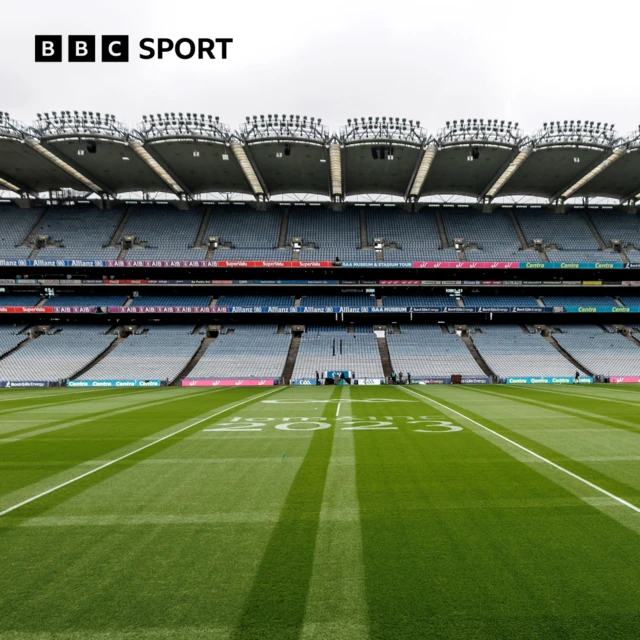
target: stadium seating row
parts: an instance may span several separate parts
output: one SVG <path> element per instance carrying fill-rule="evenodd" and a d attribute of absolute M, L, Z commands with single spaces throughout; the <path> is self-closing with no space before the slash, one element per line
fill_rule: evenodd
<path fill-rule="evenodd" d="M 2 325 L 0 329 L 0 381 L 43 380 L 56 381 L 74 377 L 96 360 L 78 379 L 82 380 L 103 379 L 152 379 L 172 382 L 178 377 L 202 346 L 201 356 L 187 378 L 282 378 L 290 351 L 292 334 L 276 325 L 225 325 L 217 338 L 204 343 L 206 336 L 189 325 L 139 326 L 134 334 L 120 339 L 105 326 L 71 325 L 49 327 L 39 336 L 25 328 Z M 538 377 L 573 376 L 576 367 L 561 351 L 568 353 L 585 373 L 606 376 L 640 376 L 640 345 L 612 329 L 593 325 L 565 325 L 554 327 L 552 337 L 546 338 L 532 328 L 518 325 L 475 325 L 469 328 L 471 340 L 486 365 L 499 378 L 521 376 Z M 414 377 L 446 377 L 456 373 L 465 376 L 485 376 L 483 370 L 461 338 L 446 325 L 406 324 L 386 335 L 392 368 Z M 384 378 L 384 372 L 377 338 L 371 326 L 361 326 L 350 332 L 337 326 L 310 327 L 301 337 L 292 378 L 314 378 L 316 371 L 350 370 L 361 378 Z"/>
<path fill-rule="evenodd" d="M 279 207 L 261 213 L 244 204 L 203 206 L 181 212 L 170 205 L 149 204 L 119 205 L 113 209 L 99 211 L 91 205 L 56 206 L 35 210 L 22 210 L 10 204 L 0 205 L 0 259 L 28 258 L 113 259 L 119 256 L 131 259 L 203 259 L 208 255 L 207 238 L 218 237 L 221 244 L 209 257 L 220 259 L 291 259 L 291 240 L 301 237 L 303 248 L 299 257 L 304 260 L 351 260 L 374 261 L 378 258 L 372 248 L 375 238 L 384 238 L 384 261 L 436 260 L 445 261 L 458 260 L 462 255 L 452 247 L 455 239 L 463 239 L 467 259 L 493 261 L 621 261 L 621 256 L 612 249 L 614 239 L 628 250 L 632 260 L 640 247 L 640 222 L 637 216 L 599 209 L 579 210 L 561 214 L 542 209 L 504 209 L 489 213 L 445 207 L 408 212 L 396 207 L 350 207 L 338 213 L 321 206 Z M 134 245 L 123 252 L 122 239 L 132 237 Z M 533 249 L 535 240 L 542 240 L 546 254 Z M 278 247 L 282 231 L 284 244 Z M 38 237 L 44 245 L 37 249 Z M 443 224 L 439 229 L 438 214 Z"/>

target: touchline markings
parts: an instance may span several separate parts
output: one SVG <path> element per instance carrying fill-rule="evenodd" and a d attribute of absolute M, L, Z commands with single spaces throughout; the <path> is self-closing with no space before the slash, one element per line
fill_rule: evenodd
<path fill-rule="evenodd" d="M 582 477 L 554 462 L 486 426 L 448 406 L 432 398 L 403 387 L 403 390 L 416 396 L 420 397 L 425 401 L 435 404 L 445 409 L 478 426 L 487 431 L 547 464 L 577 480 L 625 506 L 637 513 L 640 513 L 640 507 L 633 504 L 599 486 Z"/>
<path fill-rule="evenodd" d="M 0 512 L 0 517 L 8 514 L 30 503 L 93 474 L 163 441 L 213 418 L 221 414 L 258 399 L 276 393 L 282 389 L 277 389 L 260 395 L 252 397 L 228 407 L 190 424 L 119 457 L 109 461 L 76 477 L 64 482 L 38 494 L 20 502 Z"/>

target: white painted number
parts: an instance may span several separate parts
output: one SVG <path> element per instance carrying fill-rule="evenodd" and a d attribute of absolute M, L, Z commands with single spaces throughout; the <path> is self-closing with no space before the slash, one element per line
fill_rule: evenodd
<path fill-rule="evenodd" d="M 218 423 L 224 425 L 221 427 L 203 430 L 206 431 L 214 431 L 212 432 L 221 431 L 221 432 L 228 431 L 232 431 L 236 432 L 241 431 L 261 431 L 262 427 L 266 426 L 266 421 L 273 421 L 275 418 L 244 418 L 236 417 L 231 419 L 231 421 L 227 423 Z M 244 424 L 237 424 L 242 422 Z"/>
<path fill-rule="evenodd" d="M 447 433 L 461 431 L 464 429 L 460 426 L 454 425 L 449 421 L 433 418 L 426 416 L 422 416 L 417 419 L 410 418 L 407 424 L 412 425 L 424 425 L 426 428 L 414 429 L 415 432 L 424 433 Z"/>
<path fill-rule="evenodd" d="M 284 418 L 282 423 L 275 426 L 275 428 L 280 430 L 307 431 L 311 431 L 329 428 L 331 426 L 329 423 L 325 422 L 309 420 L 309 418 Z M 294 427 L 294 425 L 304 425 L 301 427 Z"/>
<path fill-rule="evenodd" d="M 393 424 L 389 421 L 378 421 L 375 416 L 370 416 L 369 419 L 361 419 L 349 417 L 340 418 L 343 424 L 352 425 L 360 425 L 358 426 L 351 426 L 343 427 L 342 430 L 397 430 L 397 427 L 391 426 Z"/>

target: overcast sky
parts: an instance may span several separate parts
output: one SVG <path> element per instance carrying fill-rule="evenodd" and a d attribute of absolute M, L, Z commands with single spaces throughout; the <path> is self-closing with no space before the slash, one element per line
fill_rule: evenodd
<path fill-rule="evenodd" d="M 640 16 L 640 2 L 616 0 L 596 4 L 593 0 L 485 1 L 329 0 L 228 0 L 224 1 L 166 0 L 13 0 L 2 3 L 0 30 L 0 110 L 23 122 L 32 122 L 37 112 L 70 109 L 110 112 L 131 125 L 138 122 L 142 114 L 161 111 L 193 111 L 216 115 L 235 128 L 248 114 L 281 113 L 317 116 L 336 130 L 348 117 L 385 115 L 417 119 L 433 134 L 448 120 L 472 117 L 495 118 L 518 121 L 527 132 L 539 128 L 546 120 L 589 119 L 614 123 L 621 134 L 627 134 L 640 123 L 640 83 L 637 76 L 638 44 L 634 32 Z M 132 39 L 131 61 L 126 64 L 34 63 L 34 35 L 128 34 Z M 227 60 L 139 60 L 138 41 L 144 37 L 234 38 Z"/>

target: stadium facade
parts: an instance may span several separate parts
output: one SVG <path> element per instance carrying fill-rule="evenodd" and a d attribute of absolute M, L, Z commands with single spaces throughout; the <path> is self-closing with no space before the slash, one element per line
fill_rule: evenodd
<path fill-rule="evenodd" d="M 555 383 L 579 381 L 640 382 L 640 224 L 636 215 L 640 189 L 640 131 L 621 137 L 610 124 L 574 121 L 546 123 L 540 131 L 526 136 L 515 123 L 492 120 L 454 120 L 432 136 L 416 121 L 394 118 L 356 118 L 334 133 L 315 118 L 270 115 L 249 118 L 235 131 L 214 117 L 188 113 L 148 115 L 133 129 L 107 114 L 68 111 L 41 115 L 29 128 L 0 115 L 0 188 L 11 194 L 0 203 L 0 386 L 105 386 L 314 384 L 345 379 L 363 384 L 390 382 L 396 373 L 422 383 Z M 316 200 L 275 201 L 284 194 L 316 194 Z M 394 201 L 356 201 L 367 193 L 393 196 Z M 429 200 L 445 193 L 465 197 L 466 203 Z M 537 205 L 519 203 L 514 196 L 535 196 Z M 608 198 L 608 205 L 595 205 L 593 198 Z"/>

